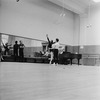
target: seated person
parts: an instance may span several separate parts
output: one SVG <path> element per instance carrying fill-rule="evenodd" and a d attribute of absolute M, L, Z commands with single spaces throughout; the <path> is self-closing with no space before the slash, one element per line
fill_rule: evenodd
<path fill-rule="evenodd" d="M 49 57 L 50 57 L 50 52 L 47 50 L 44 55 L 44 56 Z"/>
<path fill-rule="evenodd" d="M 40 51 L 40 55 L 43 56 L 44 54 L 44 52 L 42 51 Z"/>
<path fill-rule="evenodd" d="M 59 48 L 59 54 L 61 54 L 65 51 L 65 47 L 61 46 Z"/>

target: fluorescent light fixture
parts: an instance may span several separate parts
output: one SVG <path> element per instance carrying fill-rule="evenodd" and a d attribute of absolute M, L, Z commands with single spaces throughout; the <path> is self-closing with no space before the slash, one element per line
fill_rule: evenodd
<path fill-rule="evenodd" d="M 95 2 L 100 2 L 100 0 L 92 0 Z"/>

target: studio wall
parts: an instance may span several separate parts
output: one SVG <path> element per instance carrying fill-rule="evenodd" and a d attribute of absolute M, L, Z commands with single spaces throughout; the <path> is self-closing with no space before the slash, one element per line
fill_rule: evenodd
<path fill-rule="evenodd" d="M 100 54 L 100 4 L 95 4 L 90 6 L 90 10 L 89 15 L 90 13 L 89 17 L 88 14 L 86 15 L 81 16 L 80 19 L 80 45 L 83 45 L 83 48 L 81 49 L 80 50 L 81 53 L 86 54 Z M 88 9 L 87 10 L 88 12 Z"/>
<path fill-rule="evenodd" d="M 73 43 L 77 44 L 77 42 L 73 42 L 73 38 L 77 32 L 78 30 L 74 28 L 77 23 L 78 25 L 77 21 L 76 24 L 75 23 L 75 19 L 76 21 L 79 19 L 75 18 L 75 13 L 72 12 L 68 10 L 65 10 L 65 11 L 66 16 L 64 17 L 60 16 L 61 12 L 62 14 L 62 8 L 49 2 L 46 0 L 21 0 L 18 2 L 17 2 L 14 0 L 1 0 L 0 5 L 0 31 L 1 33 L 5 33 L 14 35 L 27 37 L 37 39 L 46 40 L 46 34 L 48 34 L 50 38 L 51 39 L 55 40 L 55 38 L 59 38 L 61 43 L 70 45 L 74 45 Z"/>
<path fill-rule="evenodd" d="M 96 5 L 91 5 L 90 8 L 90 13 L 89 11 L 90 15 L 88 16 L 89 15 L 81 16 L 80 21 L 80 36 L 81 34 L 80 39 L 80 44 L 83 45 L 100 45 L 100 4 L 94 4 Z"/>

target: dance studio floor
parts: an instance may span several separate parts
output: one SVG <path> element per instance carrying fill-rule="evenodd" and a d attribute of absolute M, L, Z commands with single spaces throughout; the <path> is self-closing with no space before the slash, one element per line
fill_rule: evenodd
<path fill-rule="evenodd" d="M 27 63 L 20 63 L 0 62 L 0 100 L 100 100 L 100 66 L 85 66 L 79 65 L 81 66 L 75 65 L 60 65 L 56 66 L 47 64 Z"/>

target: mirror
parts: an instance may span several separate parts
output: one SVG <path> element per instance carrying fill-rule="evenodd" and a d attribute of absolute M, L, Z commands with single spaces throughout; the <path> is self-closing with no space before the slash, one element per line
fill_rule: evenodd
<path fill-rule="evenodd" d="M 1 37 L 1 46 L 3 54 L 3 55 L 8 56 L 13 56 L 14 55 L 13 51 L 14 53 L 13 47 L 15 43 L 15 41 L 18 41 L 18 45 L 20 40 L 21 42 L 22 40 L 22 44 L 23 43 L 25 47 L 24 48 L 24 57 L 34 57 L 36 52 L 40 52 L 44 51 L 43 45 L 42 47 L 44 41 L 33 39 L 22 37 L 11 35 L 6 34 L 2 34 L 0 35 Z"/>

